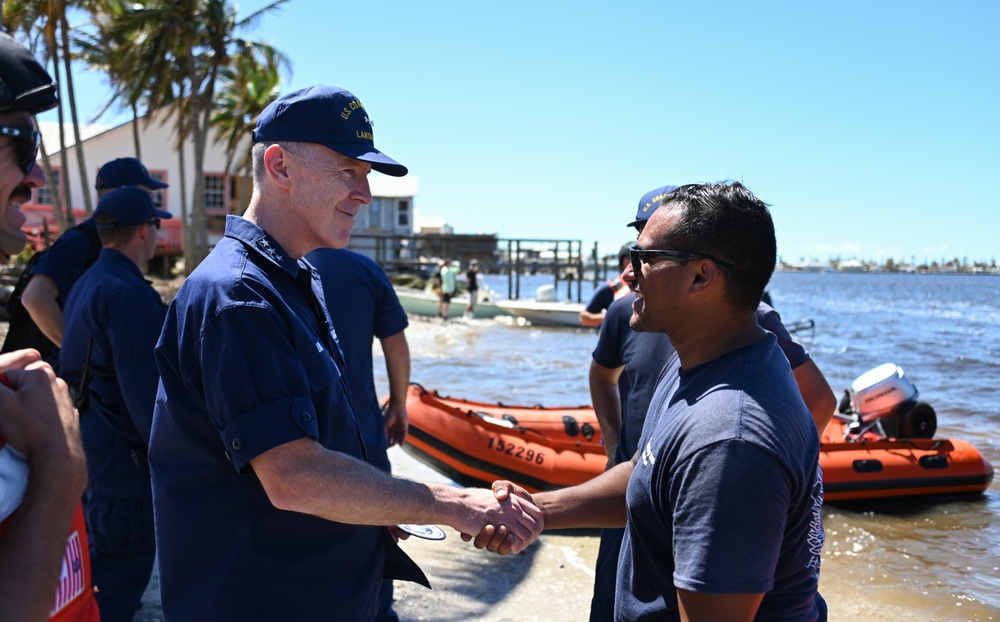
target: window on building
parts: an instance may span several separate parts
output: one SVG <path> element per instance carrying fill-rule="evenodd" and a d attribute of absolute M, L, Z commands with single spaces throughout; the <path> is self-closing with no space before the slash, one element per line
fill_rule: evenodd
<path fill-rule="evenodd" d="M 207 213 L 225 213 L 226 205 L 226 190 L 224 182 L 224 176 L 208 174 L 204 176 L 204 188 L 205 208 Z"/>
<path fill-rule="evenodd" d="M 382 229 L 382 199 L 378 198 L 374 198 L 368 209 L 368 229 Z"/>
<path fill-rule="evenodd" d="M 54 168 L 51 171 L 51 176 L 46 179 L 46 185 L 36 190 L 36 203 L 43 205 L 55 205 L 54 201 L 53 194 L 59 191 L 61 187 L 61 170 Z"/>
<path fill-rule="evenodd" d="M 399 227 L 409 229 L 410 225 L 409 200 L 403 199 L 398 201 L 397 223 Z"/>
<path fill-rule="evenodd" d="M 165 189 L 152 189 L 151 194 L 156 209 L 165 210 Z M 166 177 L 164 172 L 156 171 L 150 171 L 150 177 L 159 182 L 164 182 Z"/>

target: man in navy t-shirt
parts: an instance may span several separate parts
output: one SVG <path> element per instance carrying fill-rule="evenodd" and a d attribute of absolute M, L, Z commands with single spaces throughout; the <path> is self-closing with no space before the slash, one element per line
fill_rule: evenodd
<path fill-rule="evenodd" d="M 774 227 L 767 206 L 739 183 L 685 185 L 669 195 L 644 228 L 623 275 L 637 293 L 630 324 L 633 331 L 666 333 L 675 349 L 652 398 L 636 455 L 589 482 L 575 487 L 534 495 L 533 500 L 543 511 L 546 529 L 626 526 L 619 563 L 615 615 L 618 620 L 742 619 L 773 620 L 826 620 L 826 604 L 817 592 L 823 535 L 821 515 L 822 477 L 818 462 L 819 440 L 816 427 L 775 336 L 759 326 L 756 311 L 776 260 Z M 498 498 L 531 496 L 508 481 L 493 485 Z M 475 544 L 503 552 L 504 545 L 482 533 Z"/>

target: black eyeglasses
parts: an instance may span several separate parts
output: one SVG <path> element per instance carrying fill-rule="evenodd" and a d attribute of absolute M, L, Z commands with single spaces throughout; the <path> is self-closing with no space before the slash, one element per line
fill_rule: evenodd
<path fill-rule="evenodd" d="M 161 227 L 161 220 L 157 218 L 154 218 L 154 219 L 147 221 L 146 224 L 154 226 L 158 231 Z"/>
<path fill-rule="evenodd" d="M 18 164 L 23 172 L 27 175 L 31 170 L 37 157 L 39 150 L 41 135 L 37 130 L 11 126 L 0 125 L 0 136 L 9 138 L 14 149 Z"/>
<path fill-rule="evenodd" d="M 679 263 L 683 263 L 697 259 L 709 259 L 716 263 L 723 271 L 728 273 L 733 270 L 733 266 L 727 262 L 706 254 L 669 250 L 647 249 L 641 249 L 636 245 L 629 247 L 629 256 L 633 271 L 636 276 L 641 272 L 641 262 L 659 258 L 672 260 Z"/>

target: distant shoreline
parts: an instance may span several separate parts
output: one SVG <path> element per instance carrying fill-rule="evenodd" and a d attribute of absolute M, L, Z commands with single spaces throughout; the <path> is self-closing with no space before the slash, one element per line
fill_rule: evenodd
<path fill-rule="evenodd" d="M 853 274 L 886 275 L 906 275 L 919 276 L 923 275 L 946 276 L 971 276 L 975 277 L 986 276 L 1000 276 L 1000 269 L 990 272 L 964 272 L 932 270 L 922 271 L 888 271 L 880 269 L 872 270 L 845 270 L 823 269 L 813 269 L 778 267 L 774 272 L 820 274 L 818 273 Z"/>

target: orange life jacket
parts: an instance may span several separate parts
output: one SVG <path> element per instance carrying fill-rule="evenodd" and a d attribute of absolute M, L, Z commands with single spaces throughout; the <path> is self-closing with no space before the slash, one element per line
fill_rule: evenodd
<path fill-rule="evenodd" d="M 76 509 L 66 545 L 60 578 L 49 620 L 57 622 L 99 622 L 100 618 L 98 607 L 93 593 L 87 535 L 82 505 L 78 504 Z M 4 537 L 16 511 L 0 524 L 0 540 Z M 5 445 L 5 440 L 0 435 L 0 449 Z"/>

